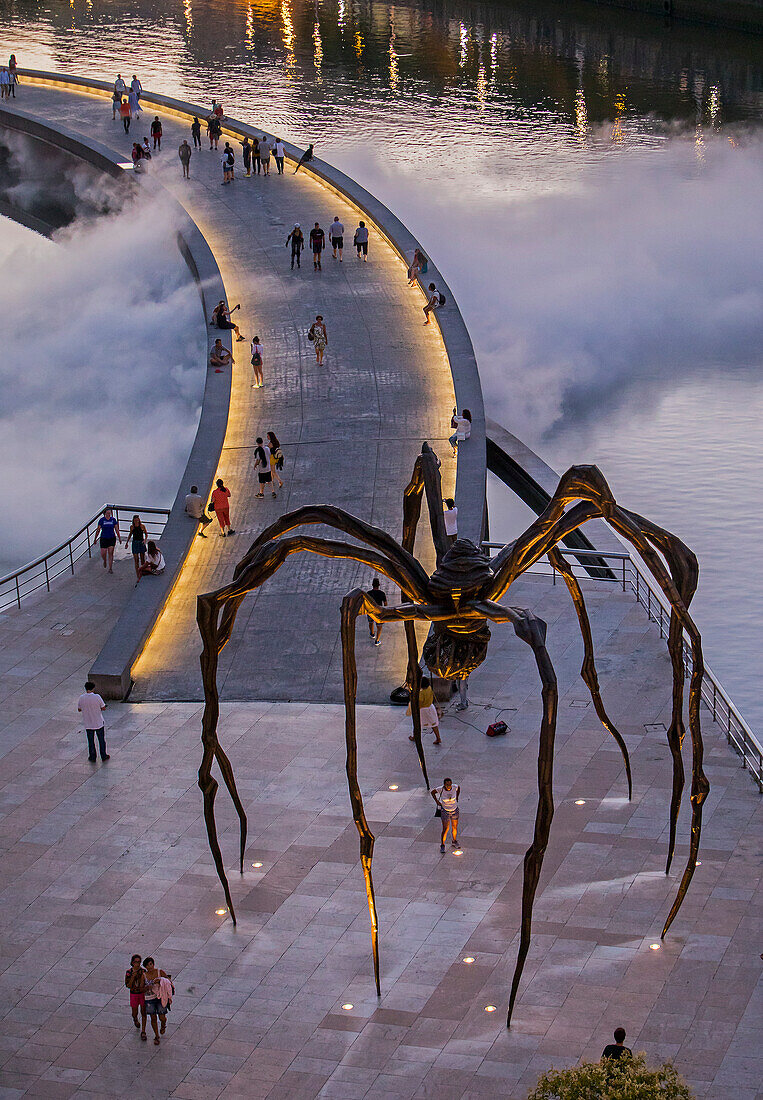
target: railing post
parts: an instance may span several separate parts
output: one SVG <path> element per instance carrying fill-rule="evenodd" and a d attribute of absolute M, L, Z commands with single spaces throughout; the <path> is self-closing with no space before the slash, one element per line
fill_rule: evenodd
<path fill-rule="evenodd" d="M 626 560 L 627 559 L 623 558 L 622 563 L 622 589 L 624 593 L 626 590 Z"/>
<path fill-rule="evenodd" d="M 72 544 L 70 540 L 69 544 L 70 564 L 72 576 L 75 572 L 74 567 L 74 560 L 73 555 Z"/>
<path fill-rule="evenodd" d="M 717 693 L 717 686 L 714 680 L 713 682 L 713 703 L 712 707 L 713 715 L 713 721 L 717 721 L 716 711 Z"/>
<path fill-rule="evenodd" d="M 44 562 L 46 579 L 46 583 L 48 592 L 50 591 L 50 584 L 47 557 Z"/>
<path fill-rule="evenodd" d="M 635 588 L 636 598 L 637 602 L 640 602 L 640 591 L 639 587 L 640 575 L 638 569 L 635 569 L 635 573 L 636 583 Z"/>
<path fill-rule="evenodd" d="M 19 585 L 19 576 L 17 573 L 15 580 L 16 580 L 17 602 L 19 608 L 21 608 L 20 586 Z"/>
<path fill-rule="evenodd" d="M 88 523 L 86 530 L 87 543 L 88 557 L 91 558 L 92 556 L 91 539 L 90 541 L 89 533 L 90 529 Z"/>
<path fill-rule="evenodd" d="M 647 589 L 647 606 L 648 616 L 651 622 L 652 621 L 651 604 L 651 589 L 649 586 Z"/>

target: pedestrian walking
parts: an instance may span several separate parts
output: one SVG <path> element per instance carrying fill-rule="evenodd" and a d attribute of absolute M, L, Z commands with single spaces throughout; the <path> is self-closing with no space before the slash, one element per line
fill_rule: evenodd
<path fill-rule="evenodd" d="M 234 182 L 234 155 L 231 146 L 227 142 L 221 157 L 221 162 L 223 174 L 223 178 L 222 185 L 230 184 Z"/>
<path fill-rule="evenodd" d="M 464 442 L 470 438 L 472 417 L 469 409 L 463 408 L 460 417 L 455 407 L 451 419 L 451 427 L 455 429 L 449 439 L 454 459 L 457 455 L 457 449 L 459 444 Z"/>
<path fill-rule="evenodd" d="M 280 477 L 280 470 L 283 468 L 284 456 L 280 446 L 280 442 L 274 432 L 268 431 L 266 436 L 269 453 L 271 475 L 273 486 L 277 482 L 280 489 L 283 489 L 283 482 Z"/>
<path fill-rule="evenodd" d="M 194 149 L 197 148 L 201 149 L 201 123 L 197 116 L 194 116 L 191 126 L 191 131 Z"/>
<path fill-rule="evenodd" d="M 131 964 L 125 975 L 125 985 L 129 991 L 129 1000 L 132 1018 L 135 1027 L 140 1030 L 141 1040 L 146 1041 L 146 1022 L 145 989 L 146 985 L 145 972 L 141 963 L 141 955 L 136 954 L 131 957 Z M 142 1020 L 139 1023 L 139 1012 Z"/>
<path fill-rule="evenodd" d="M 625 1028 L 619 1027 L 614 1030 L 614 1044 L 609 1044 L 605 1047 L 601 1056 L 602 1060 L 607 1059 L 611 1059 L 618 1060 L 624 1057 L 632 1057 L 632 1050 L 624 1046 L 626 1035 Z"/>
<path fill-rule="evenodd" d="M 316 315 L 316 318 L 308 332 L 308 340 L 313 343 L 316 354 L 316 361 L 318 365 L 322 365 L 326 346 L 328 342 L 327 333 L 327 329 L 324 321 L 322 315 Z"/>
<path fill-rule="evenodd" d="M 138 101 L 139 101 L 143 91 L 141 82 L 134 73 L 132 79 L 130 86 L 130 90 L 136 97 Z"/>
<path fill-rule="evenodd" d="M 254 135 L 252 142 L 252 169 L 254 173 L 255 169 L 257 174 L 261 174 L 260 146 L 259 139 Z"/>
<path fill-rule="evenodd" d="M 242 158 L 245 175 L 248 178 L 251 174 L 251 159 L 252 147 L 247 135 L 241 144 L 242 148 Z"/>
<path fill-rule="evenodd" d="M 387 605 L 387 599 L 386 594 L 381 588 L 380 582 L 379 578 L 373 578 L 371 589 L 366 592 L 368 596 L 377 606 L 382 607 Z M 369 615 L 367 618 L 371 640 L 377 647 L 381 645 L 381 636 L 383 624 L 379 622 L 375 622 Z"/>
<path fill-rule="evenodd" d="M 434 695 L 429 677 L 422 675 L 419 690 L 419 701 L 420 721 L 422 732 L 431 731 L 435 739 L 433 744 L 437 745 L 441 744 L 439 725 L 439 718 L 434 700 Z M 412 702 L 409 702 L 406 714 L 412 714 Z M 409 740 L 414 741 L 415 737 L 410 735 Z"/>
<path fill-rule="evenodd" d="M 355 231 L 353 240 L 357 253 L 357 258 L 360 259 L 362 254 L 364 262 L 367 262 L 368 250 L 368 229 L 365 224 L 365 222 L 361 220 Z"/>
<path fill-rule="evenodd" d="M 291 242 L 291 269 L 293 270 L 295 263 L 295 259 L 298 269 L 301 265 L 300 256 L 305 243 L 304 236 L 299 223 L 295 223 L 294 227 L 287 237 L 286 242 L 287 248 Z"/>
<path fill-rule="evenodd" d="M 95 741 L 97 737 L 101 760 L 106 761 L 110 759 L 110 755 L 106 752 L 105 733 L 102 711 L 106 708 L 106 704 L 100 695 L 95 692 L 95 684 L 89 680 L 85 684 L 85 693 L 79 697 L 76 710 L 81 713 L 86 732 L 88 745 L 88 758 L 90 762 L 96 762 L 96 754 Z"/>
<path fill-rule="evenodd" d="M 333 221 L 330 227 L 329 234 L 333 252 L 333 258 L 337 260 L 337 251 L 340 263 L 342 262 L 343 242 L 344 227 L 338 216 L 335 216 Z"/>
<path fill-rule="evenodd" d="M 216 479 L 216 486 L 211 495 L 211 501 L 210 508 L 214 511 L 217 518 L 221 533 L 221 537 L 226 537 L 226 527 L 228 535 L 235 534 L 235 530 L 231 527 L 230 518 L 230 501 L 231 495 L 229 489 L 225 487 L 222 479 Z"/>
<path fill-rule="evenodd" d="M 210 321 L 210 325 L 222 330 L 230 330 L 235 331 L 237 342 L 245 341 L 245 337 L 241 334 L 238 326 L 230 320 L 231 313 L 235 310 L 240 309 L 238 304 L 230 311 L 226 306 L 224 300 L 220 300 L 212 315 Z"/>
<path fill-rule="evenodd" d="M 161 995 L 161 980 L 170 978 L 163 970 L 157 969 L 153 957 L 147 957 L 142 961 L 145 974 L 145 989 L 144 996 L 146 1013 L 151 1022 L 152 1029 L 154 1033 L 154 1045 L 160 1045 L 160 1033 L 164 1034 L 166 1027 L 166 1018 L 168 1007 L 163 1003 Z M 156 1021 L 160 1020 L 160 1029 Z"/>
<path fill-rule="evenodd" d="M 115 120 L 120 108 L 122 100 L 122 95 L 115 86 L 112 95 L 112 120 Z"/>
<path fill-rule="evenodd" d="M 263 375 L 263 347 L 260 341 L 259 335 L 255 335 L 251 345 L 251 361 L 254 377 L 253 388 L 262 388 L 264 384 Z"/>
<path fill-rule="evenodd" d="M 147 532 L 145 525 L 141 521 L 140 516 L 136 514 L 133 517 L 126 541 L 130 543 L 130 547 L 134 560 L 136 576 L 136 584 L 140 580 L 141 572 L 141 568 L 145 563 Z"/>
<path fill-rule="evenodd" d="M 271 145 L 266 135 L 263 136 L 259 143 L 259 154 L 263 175 L 269 176 L 271 149 Z"/>
<path fill-rule="evenodd" d="M 219 119 L 216 115 L 212 114 L 207 118 L 207 132 L 210 144 L 210 151 L 218 149 L 218 140 L 222 133 L 222 128 Z"/>
<path fill-rule="evenodd" d="M 458 509 L 453 498 L 446 498 L 442 500 L 445 506 L 443 511 L 446 537 L 451 544 L 455 542 L 458 536 Z"/>
<path fill-rule="evenodd" d="M 456 682 L 457 689 L 459 697 L 459 701 L 456 705 L 456 710 L 461 711 L 467 709 L 469 705 L 468 700 L 468 677 L 458 678 Z"/>
<path fill-rule="evenodd" d="M 10 91 L 10 75 L 7 67 L 3 66 L 0 69 L 0 99 L 5 99 L 9 97 Z"/>
<path fill-rule="evenodd" d="M 307 149 L 302 155 L 293 173 L 296 174 L 300 167 L 308 163 L 313 159 L 314 153 L 314 144 L 310 143 Z"/>
<path fill-rule="evenodd" d="M 273 153 L 275 158 L 278 174 L 284 174 L 284 168 L 285 148 L 280 138 L 276 138 L 273 148 Z"/>
<path fill-rule="evenodd" d="M 429 284 L 427 295 L 427 302 L 423 309 L 425 320 L 424 324 L 427 325 L 430 323 L 430 314 L 444 304 L 445 298 L 437 289 L 433 282 Z"/>
<path fill-rule="evenodd" d="M 161 150 L 162 128 L 162 124 L 157 114 L 150 125 L 150 130 L 153 142 L 153 148 L 156 152 Z"/>
<path fill-rule="evenodd" d="M 131 87 L 131 88 L 128 94 L 128 100 L 132 116 L 137 120 L 140 116 L 141 111 L 138 93 Z"/>
<path fill-rule="evenodd" d="M 123 124 L 125 134 L 129 133 L 132 114 L 128 98 L 127 97 L 123 97 L 119 110 L 120 117 Z"/>
<path fill-rule="evenodd" d="M 118 73 L 114 85 L 114 91 L 120 95 L 120 99 L 126 95 L 128 90 L 125 80 L 121 77 L 121 73 Z"/>
<path fill-rule="evenodd" d="M 166 567 L 166 563 L 162 553 L 154 540 L 149 540 L 147 546 L 144 564 L 141 566 L 138 580 L 145 576 L 162 574 Z"/>
<path fill-rule="evenodd" d="M 256 441 L 257 445 L 254 454 L 259 486 L 259 490 L 256 495 L 261 498 L 264 497 L 264 489 L 266 485 L 271 485 L 271 494 L 274 499 L 277 495 L 273 486 L 270 465 L 270 451 L 264 446 L 262 437 L 257 437 Z"/>
<path fill-rule="evenodd" d="M 8 68 L 10 83 L 10 92 L 13 98 L 15 98 L 15 89 L 19 82 L 17 70 L 17 63 L 15 54 L 11 53 L 9 57 Z"/>
<path fill-rule="evenodd" d="M 190 161 L 192 154 L 192 149 L 188 142 L 184 139 L 180 145 L 178 151 L 178 155 L 181 162 L 183 173 L 183 178 L 190 179 L 190 174 L 189 170 L 190 166 Z"/>
<path fill-rule="evenodd" d="M 445 842 L 449 827 L 451 831 L 451 846 L 458 849 L 457 835 L 459 820 L 459 812 L 458 801 L 460 794 L 460 785 L 453 787 L 451 778 L 446 777 L 441 788 L 434 789 L 430 792 L 437 805 L 441 818 L 442 828 L 440 849 L 441 853 L 445 854 Z"/>
<path fill-rule="evenodd" d="M 314 270 L 322 270 L 321 263 L 321 254 L 325 245 L 325 233 L 317 221 L 310 233 L 310 242 L 313 255 L 314 266 Z"/>
<path fill-rule="evenodd" d="M 104 568 L 107 568 L 109 573 L 113 573 L 113 563 L 114 551 L 117 541 L 121 544 L 121 539 L 118 521 L 113 515 L 112 509 L 107 507 L 98 521 L 93 544 L 98 540 Z"/>
<path fill-rule="evenodd" d="M 201 524 L 201 529 L 197 532 L 199 537 L 206 538 L 205 529 L 212 521 L 211 517 L 206 515 L 204 509 L 204 501 L 200 494 L 196 485 L 192 485 L 185 499 L 185 512 L 199 524 Z"/>

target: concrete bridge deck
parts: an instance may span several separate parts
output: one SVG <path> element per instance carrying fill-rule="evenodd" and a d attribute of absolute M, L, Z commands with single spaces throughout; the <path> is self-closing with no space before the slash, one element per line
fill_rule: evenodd
<path fill-rule="evenodd" d="M 155 112 L 163 119 L 163 150 L 151 161 L 150 172 L 179 200 L 206 236 L 219 265 L 230 304 L 242 303 L 235 317 L 248 339 L 259 333 L 265 349 L 265 389 L 253 389 L 248 343 L 236 343 L 229 422 L 218 473 L 231 489 L 235 538 L 196 540 L 164 611 L 135 670 L 135 699 L 201 699 L 195 595 L 227 583 L 237 562 L 261 528 L 282 513 L 308 503 L 332 502 L 395 534 L 400 534 L 403 491 L 423 439 L 428 439 L 443 457 L 443 492 L 453 492 L 455 469 L 447 443 L 454 393 L 448 359 L 436 325 L 423 327 L 421 292 L 408 288 L 404 266 L 389 244 L 372 231 L 368 264 L 357 261 L 351 242 L 359 214 L 347 202 L 305 173 L 277 176 L 273 159 L 270 177 L 243 178 L 238 145 L 236 183 L 223 189 L 219 153 L 209 152 L 207 137 L 191 161 L 191 181 L 183 181 L 176 147 L 191 134 L 185 121 L 150 108 L 126 135 L 104 98 L 62 89 L 26 85 L 17 105 L 50 123 L 119 150 L 127 160 L 134 139 L 143 137 Z M 341 697 L 341 655 L 337 641 L 340 597 L 357 584 L 370 585 L 371 570 L 300 555 L 290 560 L 266 587 L 243 604 L 233 639 L 221 658 L 220 693 L 229 700 L 294 698 L 338 701 Z M 308 249 L 300 269 L 291 271 L 285 239 L 294 222 L 301 222 L 306 238 L 315 220 L 326 230 L 336 214 L 344 222 L 346 245 L 342 264 L 324 252 L 322 272 L 315 274 Z M 387 637 L 384 646 L 362 655 L 358 697 L 380 703 L 402 676 L 406 661 L 403 641 Z M 258 499 L 253 455 L 256 437 L 274 429 L 286 455 L 284 490 L 277 499 Z M 330 336 L 323 369 L 318 368 L 306 333 L 317 312 L 324 315 Z"/>

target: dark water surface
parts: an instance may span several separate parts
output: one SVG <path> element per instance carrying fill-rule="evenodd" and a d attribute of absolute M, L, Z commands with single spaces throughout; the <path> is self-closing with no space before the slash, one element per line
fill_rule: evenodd
<path fill-rule="evenodd" d="M 701 558 L 702 579 L 696 607 L 710 662 L 755 728 L 763 717 L 756 684 L 762 672 L 758 625 L 763 609 L 759 568 L 762 498 L 760 489 L 763 317 L 763 156 L 763 52 L 759 39 L 572 3 L 400 3 L 288 0 L 242 2 L 146 0 L 60 3 L 0 1 L 0 50 L 17 52 L 19 64 L 112 78 L 138 72 L 144 84 L 195 102 L 220 98 L 230 112 L 298 142 L 315 141 L 319 154 L 349 172 L 392 207 L 428 247 L 455 290 L 475 343 L 489 412 L 539 451 L 558 470 L 573 462 L 598 462 L 624 504 L 677 531 Z M 510 537 L 525 519 L 500 493 L 491 492 L 491 536 Z"/>

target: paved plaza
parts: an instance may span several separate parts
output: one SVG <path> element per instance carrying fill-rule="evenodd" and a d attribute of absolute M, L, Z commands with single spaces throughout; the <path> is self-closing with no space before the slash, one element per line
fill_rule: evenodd
<path fill-rule="evenodd" d="M 237 182 L 223 189 L 219 152 L 210 152 L 206 134 L 191 161 L 191 181 L 183 181 L 177 150 L 181 140 L 190 138 L 189 123 L 159 111 L 164 130 L 163 151 L 152 159 L 149 171 L 181 202 L 206 236 L 218 262 L 231 306 L 242 303 L 234 317 L 248 341 L 232 344 L 236 361 L 228 427 L 218 473 L 232 492 L 231 518 L 237 533 L 228 543 L 216 536 L 195 541 L 172 595 L 134 671 L 134 698 L 186 700 L 202 697 L 195 612 L 195 595 L 229 583 L 235 565 L 264 526 L 285 512 L 309 504 L 331 502 L 399 536 L 402 519 L 402 494 L 424 439 L 428 439 L 443 458 L 443 494 L 452 495 L 456 471 L 447 442 L 454 397 L 448 360 L 436 324 L 424 328 L 420 290 L 408 288 L 404 264 L 376 232 L 371 234 L 368 264 L 357 261 L 351 239 L 360 216 L 347 202 L 304 172 L 277 176 L 273 157 L 270 177 L 243 178 L 240 145 L 236 141 Z M 370 586 L 370 569 L 298 554 L 260 592 L 248 598 L 239 613 L 234 636 L 220 658 L 220 686 L 229 699 L 341 699 L 341 652 L 324 641 L 337 622 L 340 597 L 357 585 Z M 67 90 L 25 85 L 20 109 L 128 155 L 134 140 L 142 140 L 156 111 L 150 107 L 125 135 L 119 120 L 112 121 L 110 100 Z M 292 271 L 285 237 L 298 221 L 307 239 L 316 220 L 327 232 L 335 214 L 344 222 L 346 246 L 342 265 L 325 250 L 322 273 L 314 274 L 309 245 L 302 256 L 302 268 Z M 358 683 L 361 701 L 383 702 L 407 663 L 402 633 L 398 643 L 384 646 L 368 658 Z M 283 491 L 276 500 L 256 498 L 255 439 L 275 430 L 286 456 Z M 329 337 L 324 369 L 318 368 L 306 333 L 318 312 L 325 316 Z M 248 342 L 257 333 L 264 346 L 264 389 L 254 389 Z"/>
<path fill-rule="evenodd" d="M 679 918 L 660 951 L 653 951 L 680 872 L 689 820 L 684 807 L 675 870 L 664 874 L 670 768 L 663 727 L 669 715 L 670 667 L 656 629 L 629 598 L 610 589 L 589 594 L 605 697 L 632 750 L 635 798 L 628 804 L 619 753 L 597 722 L 577 673 L 582 651 L 565 591 L 544 578 L 526 578 L 511 590 L 512 603 L 530 605 L 547 620 L 561 694 L 555 780 L 556 813 L 535 913 L 533 945 L 510 1033 L 503 1024 L 517 943 L 522 861 L 535 811 L 539 700 L 530 653 L 506 628 L 496 629 L 487 664 L 472 677 L 470 709 L 443 719 L 443 748 L 426 747 L 433 781 L 449 773 L 461 786 L 463 856 L 440 856 L 432 802 L 424 790 L 402 709 L 366 706 L 359 710 L 360 776 L 368 817 L 377 838 L 374 869 L 381 925 L 382 1000 L 374 997 L 367 906 L 344 776 L 343 711 L 339 705 L 254 702 L 223 704 L 221 729 L 250 819 L 244 879 L 236 871 L 237 834 L 229 800 L 220 792 L 216 810 L 240 923 L 214 913 L 224 902 L 209 854 L 196 782 L 201 706 L 194 703 L 119 703 L 106 710 L 109 764 L 90 766 L 74 708 L 91 658 L 108 630 L 114 593 L 105 580 L 128 586 L 131 562 L 123 561 L 111 579 L 95 563 L 44 600 L 0 617 L 3 909 L 0 1097 L 132 1096 L 200 1100 L 271 1097 L 523 1097 L 543 1068 L 598 1056 L 616 1024 L 626 1026 L 629 1044 L 654 1059 L 672 1057 L 701 1097 L 753 1100 L 762 1096 L 759 876 L 760 796 L 718 730 L 705 714 L 706 763 L 712 787 L 706 808 L 700 866 Z M 123 974 L 133 951 L 151 954 L 175 978 L 176 998 L 161 1048 L 140 1042 L 130 1020 Z M 505 739 L 488 740 L 482 731 L 500 712 L 511 728 Z"/>

